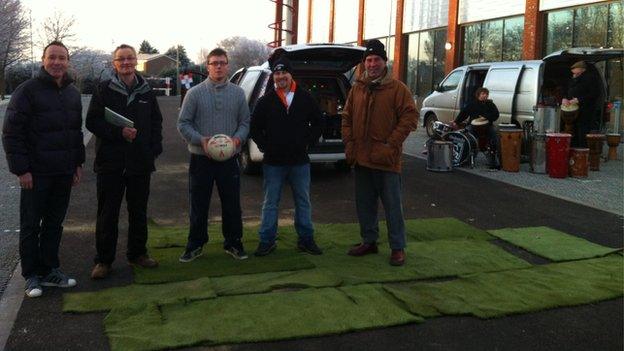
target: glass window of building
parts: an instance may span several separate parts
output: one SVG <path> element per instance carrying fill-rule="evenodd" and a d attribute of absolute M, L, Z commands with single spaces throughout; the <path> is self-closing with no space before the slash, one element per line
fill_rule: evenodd
<path fill-rule="evenodd" d="M 434 86 L 440 83 L 444 76 L 445 57 L 446 53 L 444 47 L 447 37 L 446 28 L 412 33 L 407 35 L 406 66 L 406 75 L 405 79 L 406 83 L 414 95 L 420 97 L 424 97 L 433 91 Z"/>
<path fill-rule="evenodd" d="M 393 36 L 395 31 L 396 13 L 396 0 L 376 0 L 374 1 L 365 1 L 364 30 L 364 38 L 369 39 L 382 37 Z M 353 15 L 356 16 L 357 12 L 356 10 Z"/>
<path fill-rule="evenodd" d="M 523 42 L 524 20 L 522 16 L 503 19 L 481 22 L 463 26 L 463 63 L 468 64 L 482 62 L 509 61 L 521 60 Z"/>
<path fill-rule="evenodd" d="M 330 5 L 329 0 L 313 0 L 312 17 L 312 34 L 311 43 L 328 43 L 329 41 Z"/>
<path fill-rule="evenodd" d="M 544 55 L 560 50 L 572 47 L 624 47 L 624 15 L 621 2 L 616 2 L 595 4 L 571 9 L 566 9 L 548 12 L 545 19 L 545 34 Z"/>
<path fill-rule="evenodd" d="M 359 0 L 339 0 L 335 1 L 334 28 L 334 42 L 339 43 L 357 42 L 357 34 L 358 20 L 357 15 L 353 12 L 359 7 Z"/>

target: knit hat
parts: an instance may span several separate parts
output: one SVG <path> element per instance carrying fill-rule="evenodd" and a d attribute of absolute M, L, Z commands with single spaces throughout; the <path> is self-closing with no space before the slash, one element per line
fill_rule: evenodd
<path fill-rule="evenodd" d="M 273 64 L 272 71 L 274 73 L 278 71 L 284 71 L 292 74 L 292 66 L 289 60 L 285 57 L 281 57 Z"/>
<path fill-rule="evenodd" d="M 583 61 L 579 61 L 575 63 L 571 66 L 571 69 L 579 68 L 586 69 L 587 67 L 585 62 Z"/>
<path fill-rule="evenodd" d="M 387 55 L 385 49 L 385 47 L 382 42 L 377 39 L 371 39 L 373 40 L 368 40 L 366 44 L 366 50 L 363 56 L 363 59 L 366 59 L 367 56 L 372 55 L 377 55 L 384 59 L 384 61 L 388 61 Z"/>

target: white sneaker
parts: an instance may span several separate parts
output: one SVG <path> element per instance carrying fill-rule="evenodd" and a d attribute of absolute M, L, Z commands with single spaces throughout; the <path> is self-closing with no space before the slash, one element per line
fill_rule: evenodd
<path fill-rule="evenodd" d="M 25 292 L 26 296 L 33 298 L 40 297 L 42 294 L 42 290 L 39 277 L 35 276 L 35 277 L 28 278 L 26 282 Z"/>
<path fill-rule="evenodd" d="M 67 288 L 76 286 L 77 282 L 75 279 L 69 277 L 57 268 L 51 270 L 51 272 L 41 281 L 41 285 L 44 286 Z"/>

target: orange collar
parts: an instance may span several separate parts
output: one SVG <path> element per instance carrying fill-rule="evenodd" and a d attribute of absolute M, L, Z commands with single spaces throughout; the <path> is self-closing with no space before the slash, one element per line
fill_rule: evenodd
<path fill-rule="evenodd" d="M 288 103 L 286 98 L 286 94 L 283 89 L 281 89 L 277 88 L 276 91 L 277 94 L 283 104 L 288 111 Z M 289 92 L 295 92 L 297 86 L 295 81 L 293 80 L 292 80 Z"/>

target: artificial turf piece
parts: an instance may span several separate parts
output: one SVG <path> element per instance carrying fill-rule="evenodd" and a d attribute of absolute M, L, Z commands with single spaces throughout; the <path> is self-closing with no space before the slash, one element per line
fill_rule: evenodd
<path fill-rule="evenodd" d="M 505 315 L 530 312 L 558 307 L 580 305 L 623 296 L 623 258 L 617 254 L 606 257 L 594 259 L 544 265 L 523 269 L 500 272 L 476 274 L 450 281 L 433 283 L 415 283 L 385 284 L 384 288 L 404 303 L 410 312 L 426 317 L 433 317 L 443 315 L 472 315 L 482 318 L 500 317 Z"/>
<path fill-rule="evenodd" d="M 63 312 L 76 312 L 81 313 L 107 311 L 117 308 L 126 308 L 130 306 L 153 303 L 162 304 L 206 299 L 216 297 L 216 294 L 212 287 L 210 278 L 203 278 L 192 281 L 169 283 L 170 284 L 147 285 L 132 284 L 128 286 L 111 288 L 95 292 L 67 293 L 63 295 Z"/>
<path fill-rule="evenodd" d="M 307 257 L 321 270 L 328 271 L 342 280 L 344 285 L 378 282 L 402 281 L 431 278 L 451 277 L 469 273 L 525 268 L 531 264 L 508 253 L 504 250 L 487 241 L 461 240 L 434 240 L 436 241 L 408 242 L 406 249 L 406 262 L 404 266 L 396 267 L 389 265 L 390 250 L 387 246 L 379 247 L 380 253 L 357 257 L 345 255 L 349 247 L 338 247 L 327 249 L 324 255 Z"/>
<path fill-rule="evenodd" d="M 420 241 L 439 240 L 490 240 L 495 239 L 485 231 L 454 218 L 447 217 L 445 218 L 413 219 L 405 221 L 406 233 L 409 239 Z"/>
<path fill-rule="evenodd" d="M 277 340 L 315 336 L 418 322 L 423 319 L 400 308 L 392 297 L 377 285 L 360 285 L 342 288 L 306 289 L 302 291 L 220 297 L 213 299 L 193 302 L 158 306 L 154 304 L 125 309 L 111 311 L 104 322 L 112 350 L 153 350 L 188 346 Z"/>
<path fill-rule="evenodd" d="M 330 272 L 313 269 L 307 270 L 284 272 L 274 272 L 218 277 L 212 278 L 212 287 L 217 295 L 236 295 L 243 294 L 262 293 L 280 290 L 290 290 L 317 287 L 335 287 L 342 284 L 342 280 L 337 277 Z"/>
<path fill-rule="evenodd" d="M 556 230 L 548 227 L 528 227 L 526 228 L 510 228 L 488 231 L 493 235 L 501 239 L 509 242 L 530 252 L 548 259 L 552 261 L 565 261 L 583 259 L 588 258 L 601 257 L 614 252 L 620 250 L 599 245 L 588 241 Z"/>
<path fill-rule="evenodd" d="M 221 243 L 212 243 L 204 246 L 203 255 L 188 263 L 180 263 L 178 260 L 184 249 L 177 247 L 158 249 L 154 249 L 150 251 L 151 256 L 159 262 L 159 266 L 155 268 L 134 267 L 134 278 L 136 283 L 143 284 L 154 284 L 179 281 L 193 280 L 203 277 L 214 277 L 232 275 L 280 271 L 292 271 L 313 268 L 313 264 L 306 259 L 305 255 L 286 245 L 279 248 L 268 257 L 264 258 L 258 258 L 251 255 L 246 260 L 236 260 L 225 253 Z"/>

